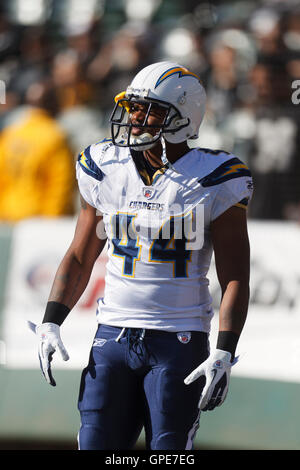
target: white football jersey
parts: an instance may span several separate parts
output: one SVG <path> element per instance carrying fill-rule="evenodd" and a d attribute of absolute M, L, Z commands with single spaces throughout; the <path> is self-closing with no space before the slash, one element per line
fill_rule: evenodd
<path fill-rule="evenodd" d="M 153 175 L 152 184 L 145 184 L 136 166 L 128 148 L 115 147 L 108 138 L 89 147 L 79 155 L 77 165 L 77 179 L 82 197 L 102 214 L 108 241 L 108 258 L 106 272 L 104 297 L 98 300 L 97 318 L 99 323 L 122 327 L 162 329 L 169 331 L 200 331 L 209 332 L 213 311 L 207 275 L 212 255 L 212 246 L 210 234 L 210 223 L 230 207 L 237 204 L 245 207 L 252 194 L 252 181 L 249 168 L 233 155 L 225 152 L 206 149 L 192 149 L 173 164 L 172 169 L 159 170 Z"/>

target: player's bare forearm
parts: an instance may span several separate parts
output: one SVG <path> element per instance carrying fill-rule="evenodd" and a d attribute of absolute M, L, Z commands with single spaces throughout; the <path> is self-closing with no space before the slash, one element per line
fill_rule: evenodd
<path fill-rule="evenodd" d="M 232 207 L 218 218 L 212 225 L 212 233 L 217 273 L 222 292 L 222 297 L 219 314 L 219 331 L 231 331 L 240 335 L 246 320 L 249 300 L 250 252 L 249 242 L 247 230 L 247 224 L 246 211 L 236 207 Z"/>
<path fill-rule="evenodd" d="M 230 280 L 223 294 L 219 312 L 219 331 L 231 331 L 239 335 L 240 335 L 244 326 L 247 317 L 249 298 L 249 284 L 247 280 Z"/>
<path fill-rule="evenodd" d="M 75 232 L 74 238 L 59 267 L 56 274 L 49 297 L 49 301 L 53 301 L 61 303 L 72 309 L 78 301 L 86 288 L 92 272 L 94 264 L 104 247 L 107 239 L 99 238 L 97 231 L 97 225 L 102 222 L 102 217 L 97 215 L 95 209 L 89 205 L 83 200 L 81 200 L 81 208 Z"/>
<path fill-rule="evenodd" d="M 81 264 L 73 253 L 71 252 L 66 254 L 62 262 L 57 271 L 49 297 L 49 301 L 53 301 L 61 303 L 72 309 L 84 292 L 90 278 L 92 267 L 88 269 Z"/>

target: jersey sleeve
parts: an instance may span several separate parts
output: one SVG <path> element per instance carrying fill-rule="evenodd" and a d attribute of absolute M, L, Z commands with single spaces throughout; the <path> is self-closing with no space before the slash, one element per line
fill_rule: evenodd
<path fill-rule="evenodd" d="M 98 166 L 93 159 L 91 155 L 91 145 L 78 155 L 76 166 L 76 175 L 78 183 L 79 190 L 81 195 L 86 202 L 97 209 L 96 203 L 98 191 L 99 182 L 101 182 L 103 178 L 103 174 L 101 170 Z"/>
<path fill-rule="evenodd" d="M 203 186 L 214 186 L 214 198 L 211 209 L 211 220 L 214 220 L 224 212 L 234 205 L 242 208 L 247 209 L 248 204 L 252 197 L 253 189 L 253 182 L 251 173 L 248 167 L 241 161 L 238 158 L 231 155 L 230 159 L 222 164 L 201 181 Z"/>

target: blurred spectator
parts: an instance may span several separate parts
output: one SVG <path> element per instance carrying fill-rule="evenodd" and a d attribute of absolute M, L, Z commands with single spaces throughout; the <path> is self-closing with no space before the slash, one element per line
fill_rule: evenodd
<path fill-rule="evenodd" d="M 149 64 L 152 60 L 151 51 L 154 45 L 154 39 L 151 34 L 141 26 L 139 27 L 135 24 L 127 24 L 122 27 L 121 30 L 116 33 L 113 38 L 102 46 L 94 60 L 90 64 L 87 72 L 89 77 L 99 88 L 98 102 L 102 109 L 107 113 L 111 112 L 115 95 L 115 90 L 124 91 L 138 71 L 140 69 Z"/>
<path fill-rule="evenodd" d="M 251 206 L 251 214 L 253 218 L 276 219 L 298 219 L 299 215 L 292 208 L 300 207 L 300 161 L 299 157 L 300 133 L 299 109 L 291 103 L 291 88 L 284 58 L 273 56 L 265 58 L 261 58 L 251 71 L 251 82 L 254 94 L 251 111 L 254 127 L 251 137 L 251 145 L 249 149 L 249 164 L 253 174 L 256 190 Z"/>
<path fill-rule="evenodd" d="M 91 85 L 87 80 L 83 74 L 82 67 L 77 54 L 74 50 L 68 49 L 70 50 L 65 50 L 57 54 L 54 58 L 52 70 L 52 77 L 59 110 L 63 110 L 78 105 L 92 103 L 93 91 Z"/>
<path fill-rule="evenodd" d="M 282 24 L 282 32 L 283 42 L 286 48 L 292 51 L 300 53 L 300 10 L 298 6 L 298 12 L 297 10 L 292 13 L 285 15 Z"/>
<path fill-rule="evenodd" d="M 281 18 L 279 13 L 275 9 L 267 8 L 260 8 L 255 11 L 249 23 L 251 31 L 256 42 L 257 48 L 262 55 L 276 55 L 284 52 L 284 48 L 281 25 Z"/>
<path fill-rule="evenodd" d="M 299 145 L 300 107 L 291 102 L 292 82 L 300 79 L 300 8 L 298 0 L 266 0 L 241 2 L 236 0 L 214 2 L 154 0 L 111 2 L 103 0 L 56 0 L 42 5 L 46 11 L 35 12 L 32 1 L 30 9 L 26 0 L 15 2 L 2 0 L 0 7 L 0 79 L 6 83 L 6 103 L 0 105 L 0 117 L 1 169 L 6 161 L 17 161 L 17 152 L 10 149 L 21 148 L 19 135 L 35 126 L 36 135 L 48 126 L 56 136 L 53 140 L 68 157 L 57 159 L 52 155 L 57 165 L 65 163 L 63 173 L 73 173 L 73 160 L 65 143 L 65 134 L 72 153 L 76 154 L 92 141 L 97 141 L 109 136 L 108 119 L 112 109 L 115 90 L 123 91 L 139 69 L 153 62 L 166 59 L 177 61 L 198 72 L 207 90 L 207 110 L 198 140 L 191 142 L 191 146 L 219 148 L 234 152 L 249 165 L 253 173 L 256 190 L 250 209 L 250 216 L 256 218 L 300 220 L 300 160 L 298 156 Z M 71 211 L 70 197 L 72 184 L 68 182 L 56 212 L 67 213 Z M 4 202 L 3 182 L 0 192 L 1 213 L 13 203 Z M 47 89 L 40 100 L 37 90 Z M 51 147 L 49 139 L 44 138 L 43 146 Z"/>
<path fill-rule="evenodd" d="M 287 49 L 286 53 L 287 61 L 287 71 L 289 75 L 291 81 L 296 80 L 300 78 L 300 9 L 297 13 L 297 11 L 292 14 L 287 15 L 283 24 L 283 41 Z"/>
<path fill-rule="evenodd" d="M 95 19 L 91 23 L 80 25 L 73 25 L 73 27 L 69 27 L 66 32 L 66 48 L 75 51 L 82 67 L 83 68 L 87 67 L 94 58 L 98 52 L 101 46 L 101 22 Z"/>
<path fill-rule="evenodd" d="M 10 84 L 11 89 L 19 96 L 21 101 L 24 101 L 27 90 L 31 83 L 42 79 L 49 71 L 48 65 L 51 55 L 51 45 L 46 31 L 41 27 L 25 27 L 20 34 L 20 41 L 18 50 L 18 54 L 15 58 L 15 64 L 11 71 Z"/>
<path fill-rule="evenodd" d="M 94 84 L 88 80 L 83 71 L 83 66 L 79 58 L 78 52 L 72 49 L 68 49 L 60 52 L 54 57 L 52 69 L 52 77 L 56 101 L 58 107 L 56 117 L 57 122 L 66 133 L 73 152 L 76 154 L 92 142 L 100 140 L 106 136 L 102 127 L 103 117 L 103 103 L 101 103 L 101 110 L 97 100 Z"/>
<path fill-rule="evenodd" d="M 238 28 L 227 28 L 211 35 L 208 39 L 206 47 L 209 66 L 208 73 L 206 79 L 206 87 L 209 107 L 213 112 L 216 117 L 217 124 L 222 124 L 234 109 L 241 106 L 247 98 L 245 95 L 245 89 L 248 79 L 248 72 L 255 63 L 256 57 L 255 47 L 248 34 L 242 31 Z"/>
<path fill-rule="evenodd" d="M 45 82 L 34 82 L 29 87 L 25 96 L 25 104 L 10 113 L 7 119 L 7 124 L 0 136 L 0 220 L 7 222 L 16 222 L 29 217 L 43 216 L 48 217 L 72 214 L 74 209 L 74 162 L 64 135 L 49 112 L 55 110 L 51 87 Z"/>
<path fill-rule="evenodd" d="M 5 9 L 0 4 L 0 60 L 1 62 L 6 59 L 11 57 L 18 53 L 19 43 L 19 29 L 12 26 L 5 13 Z"/>
<path fill-rule="evenodd" d="M 217 124 L 221 122 L 231 111 L 235 106 L 237 99 L 237 79 L 235 63 L 236 65 L 236 51 L 224 44 L 219 44 L 212 48 L 209 57 L 210 67 L 209 76 L 207 80 L 206 87 L 209 107 L 212 111 L 216 119 Z"/>

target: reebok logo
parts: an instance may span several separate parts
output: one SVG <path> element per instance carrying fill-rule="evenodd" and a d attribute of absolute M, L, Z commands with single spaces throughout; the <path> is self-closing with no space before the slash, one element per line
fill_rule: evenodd
<path fill-rule="evenodd" d="M 93 347 L 100 347 L 104 346 L 104 345 L 107 341 L 106 339 L 100 338 L 95 338 L 93 343 Z"/>

